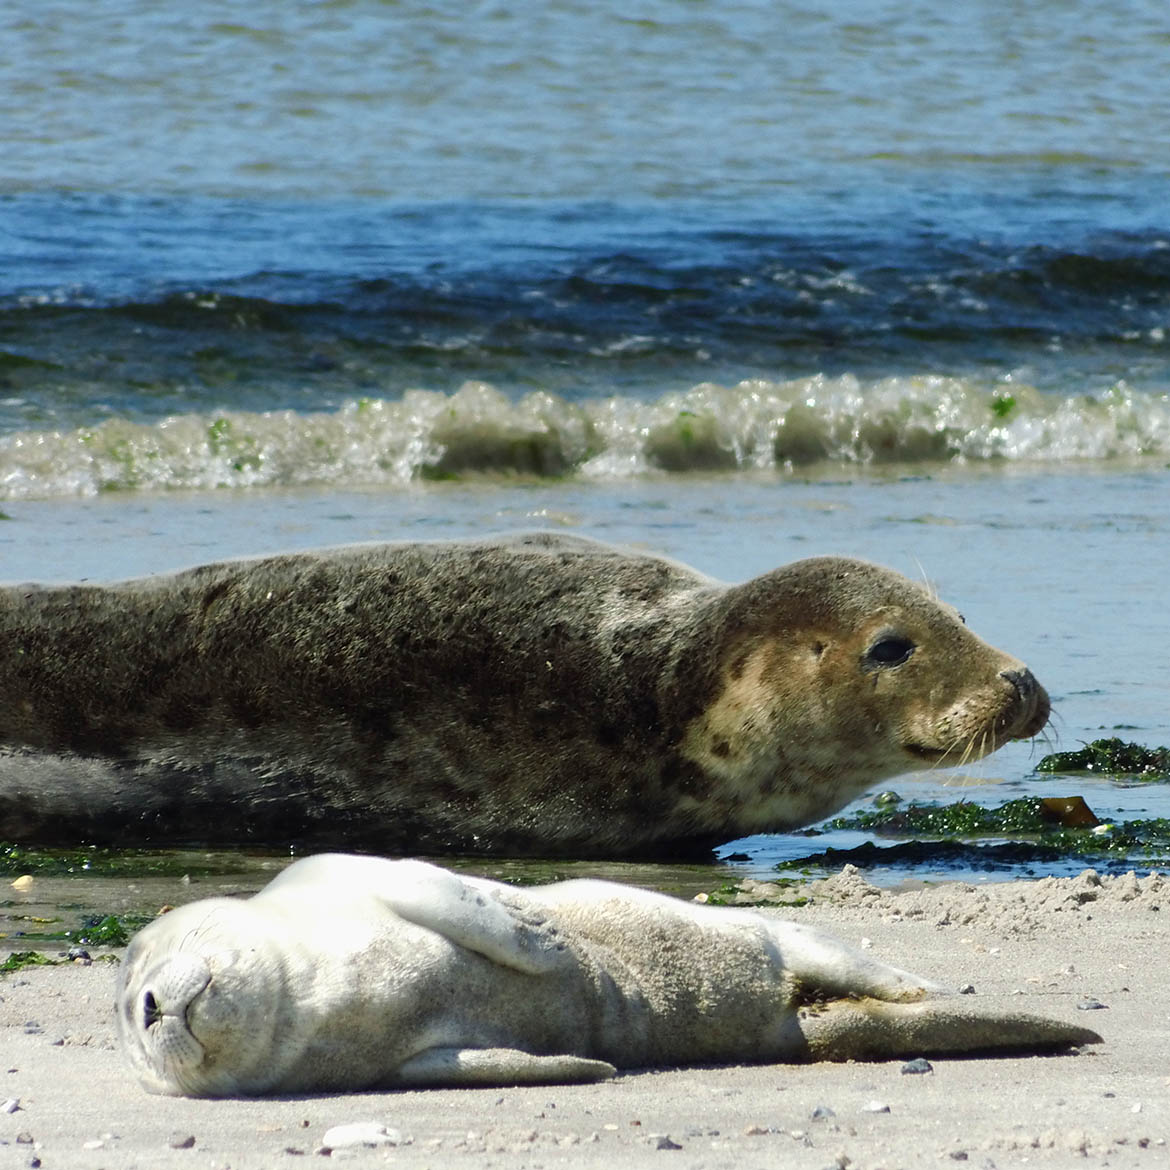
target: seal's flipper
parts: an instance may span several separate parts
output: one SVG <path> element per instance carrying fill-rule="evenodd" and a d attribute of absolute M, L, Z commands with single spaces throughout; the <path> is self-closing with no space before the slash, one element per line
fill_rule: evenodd
<path fill-rule="evenodd" d="M 292 881 L 328 881 L 331 885 L 360 890 L 363 896 L 374 897 L 403 919 L 434 932 L 501 965 L 533 976 L 560 969 L 567 962 L 564 944 L 554 929 L 545 925 L 539 915 L 524 916 L 495 897 L 495 883 L 461 876 L 425 862 L 338 854 L 325 854 L 307 858 L 286 869 L 268 888 L 274 890 Z"/>
<path fill-rule="evenodd" d="M 583 1083 L 603 1080 L 615 1075 L 617 1069 L 609 1063 L 566 1054 L 543 1056 L 508 1048 L 477 1049 L 473 1048 L 435 1047 L 421 1052 L 403 1064 L 396 1075 L 396 1083 L 406 1086 L 448 1086 Z"/>
<path fill-rule="evenodd" d="M 994 1050 L 1022 1052 L 1050 1051 L 1102 1041 L 1100 1036 L 1089 1029 L 1052 1019 L 1014 1011 L 1005 1011 L 956 998 L 898 1005 L 870 999 L 840 1000 L 801 1008 L 796 1023 L 806 1049 L 799 1057 L 813 1061 L 872 1060 L 940 1054 L 984 1052 Z"/>
<path fill-rule="evenodd" d="M 769 919 L 767 932 L 780 951 L 782 965 L 806 991 L 815 992 L 827 998 L 857 996 L 897 1003 L 914 1002 L 929 996 L 942 996 L 949 993 L 945 987 L 921 976 L 876 960 L 833 935 L 806 924 Z"/>

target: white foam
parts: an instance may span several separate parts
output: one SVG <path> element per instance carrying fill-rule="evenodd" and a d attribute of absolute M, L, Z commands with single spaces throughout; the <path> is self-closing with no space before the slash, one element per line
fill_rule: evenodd
<path fill-rule="evenodd" d="M 479 474 L 540 476 L 575 474 L 590 479 L 615 480 L 658 472 L 774 470 L 785 473 L 818 465 L 851 467 L 901 463 L 937 465 L 1164 459 L 1170 451 L 1170 395 L 1137 392 L 1121 382 L 1102 395 L 1064 398 L 1043 393 L 1016 380 L 986 386 L 960 377 L 925 375 L 867 381 L 847 375 L 777 381 L 751 380 L 730 387 L 707 382 L 651 401 L 616 396 L 579 405 L 542 391 L 514 400 L 483 382 L 469 382 L 453 395 L 415 388 L 396 400 L 363 398 L 330 413 L 248 412 L 178 415 L 153 424 L 113 419 L 83 430 L 14 433 L 0 440 L 0 499 L 91 495 L 104 492 L 317 485 L 405 485 L 418 478 L 445 478 Z"/>

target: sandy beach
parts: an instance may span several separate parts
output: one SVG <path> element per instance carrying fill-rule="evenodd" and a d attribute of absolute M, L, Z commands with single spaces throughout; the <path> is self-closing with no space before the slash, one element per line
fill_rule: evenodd
<path fill-rule="evenodd" d="M 911 1073 L 904 1062 L 684 1069 L 627 1074 L 599 1085 L 351 1094 L 268 1100 L 199 1101 L 148 1096 L 133 1080 L 116 1045 L 112 1015 L 114 963 L 30 968 L 0 977 L 0 1167 L 91 1168 L 166 1167 L 267 1168 L 304 1154 L 407 1167 L 446 1166 L 549 1167 L 671 1165 L 681 1167 L 931 1167 L 964 1162 L 978 1167 L 1095 1165 L 1149 1167 L 1164 1165 L 1170 1128 L 1170 997 L 1163 977 L 1170 884 L 1159 876 L 1100 878 L 1090 870 L 1077 877 L 976 886 L 952 884 L 901 892 L 882 891 L 848 868 L 814 887 L 808 904 L 769 910 L 829 928 L 878 956 L 984 998 L 1086 1024 L 1100 1032 L 1104 1043 L 1057 1057 L 932 1058 L 928 1072 Z M 326 1132 L 356 1122 L 385 1131 L 378 1146 L 326 1146 Z M 794 893 L 749 882 L 745 896 L 791 898 Z"/>

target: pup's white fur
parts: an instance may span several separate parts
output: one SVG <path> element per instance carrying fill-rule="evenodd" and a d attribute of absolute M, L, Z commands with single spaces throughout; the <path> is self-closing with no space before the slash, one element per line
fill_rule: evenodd
<path fill-rule="evenodd" d="M 124 1045 L 141 1081 L 152 1091 L 200 1096 L 404 1086 L 600 1080 L 620 1068 L 703 1063 L 845 1059 L 992 1048 L 1053 1048 L 1099 1039 L 1088 1030 L 1032 1016 L 981 1011 L 916 976 L 873 960 L 821 931 L 747 910 L 705 907 L 603 881 L 572 881 L 526 890 L 458 875 L 426 863 L 323 854 L 297 862 L 250 900 L 210 899 L 175 910 L 145 928 L 132 942 L 118 983 L 118 1017 Z"/>

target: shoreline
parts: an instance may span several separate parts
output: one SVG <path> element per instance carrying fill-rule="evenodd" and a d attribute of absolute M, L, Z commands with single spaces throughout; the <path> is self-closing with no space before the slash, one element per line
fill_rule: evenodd
<path fill-rule="evenodd" d="M 851 868 L 803 889 L 810 901 L 778 910 L 787 917 L 823 926 L 887 961 L 1017 1007 L 1086 1024 L 1100 1032 L 1104 1043 L 1057 1056 L 933 1058 L 929 1074 L 903 1074 L 904 1061 L 842 1064 L 741 1066 L 628 1073 L 596 1085 L 409 1091 L 254 1100 L 206 1101 L 152 1097 L 140 1089 L 116 1048 L 112 1014 L 114 964 L 33 967 L 0 977 L 0 1102 L 18 1100 L 14 1112 L 0 1112 L 0 1166 L 103 1168 L 199 1166 L 245 1170 L 320 1151 L 330 1127 L 365 1121 L 397 1132 L 399 1144 L 333 1150 L 333 1156 L 411 1168 L 444 1165 L 531 1167 L 640 1166 L 668 1156 L 675 1167 L 731 1167 L 756 1162 L 822 1170 L 829 1166 L 937 1166 L 945 1160 L 1000 1167 L 1022 1163 L 1057 1166 L 1107 1157 L 1110 1167 L 1159 1165 L 1170 1133 L 1165 1053 L 1170 1045 L 1170 996 L 1163 979 L 1170 881 L 1159 875 L 1049 879 L 982 885 L 951 884 L 897 892 L 877 888 Z"/>

